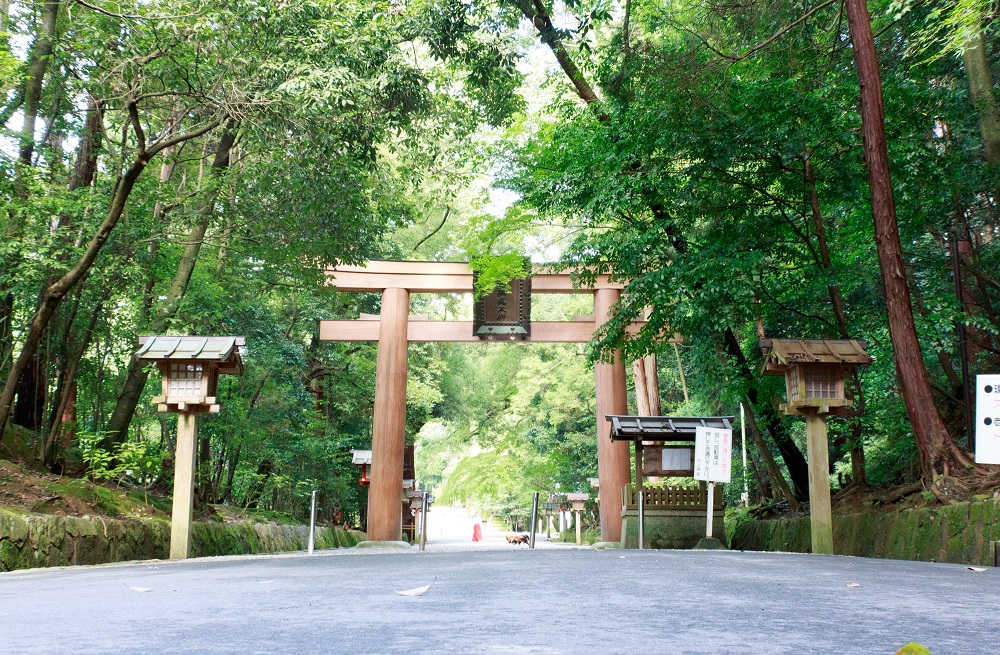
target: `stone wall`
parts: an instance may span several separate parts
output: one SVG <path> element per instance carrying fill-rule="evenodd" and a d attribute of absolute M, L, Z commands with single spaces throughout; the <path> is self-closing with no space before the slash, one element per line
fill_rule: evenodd
<path fill-rule="evenodd" d="M 847 514 L 834 514 L 834 550 L 836 554 L 896 559 L 947 562 L 984 565 L 989 563 L 989 542 L 1000 540 L 1000 499 L 988 499 L 931 509 L 907 509 L 891 512 L 875 508 L 862 512 Z M 758 521 L 743 517 L 727 521 L 731 549 L 766 551 L 810 552 L 809 516 Z"/>
<path fill-rule="evenodd" d="M 702 509 L 647 509 L 644 513 L 644 540 L 646 549 L 689 549 L 697 545 L 700 539 L 706 536 L 707 518 L 707 508 Z M 622 512 L 622 527 L 621 548 L 638 548 L 638 521 L 637 510 L 627 510 Z M 714 510 L 713 525 L 713 536 L 726 544 L 726 528 L 724 524 L 724 510 L 718 507 Z"/>
<path fill-rule="evenodd" d="M 0 571 L 49 566 L 55 566 L 166 558 L 169 551 L 170 527 L 168 522 L 161 520 L 123 520 L 64 517 L 36 514 L 20 514 L 0 509 Z M 235 523 L 195 522 L 192 529 L 192 557 L 260 553 L 303 550 L 307 547 L 308 527 L 258 523 Z M 333 528 L 317 527 L 315 548 L 320 549 L 353 546 L 365 537 L 363 533 Z"/>

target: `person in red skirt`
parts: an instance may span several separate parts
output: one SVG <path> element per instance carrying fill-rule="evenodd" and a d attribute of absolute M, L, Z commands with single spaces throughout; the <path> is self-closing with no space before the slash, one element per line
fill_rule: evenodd
<path fill-rule="evenodd" d="M 477 512 L 474 512 L 473 517 L 473 531 L 472 542 L 479 542 L 483 540 L 482 533 L 482 529 L 481 520 Z"/>

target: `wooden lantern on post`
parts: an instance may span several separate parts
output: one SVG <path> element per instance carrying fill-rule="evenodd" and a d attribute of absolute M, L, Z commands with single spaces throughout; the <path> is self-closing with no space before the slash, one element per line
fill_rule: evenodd
<path fill-rule="evenodd" d="M 360 474 L 359 483 L 362 487 L 370 484 L 370 479 L 368 476 L 368 469 L 371 465 L 372 461 L 372 450 L 352 450 L 352 464 L 358 468 Z"/>
<path fill-rule="evenodd" d="M 421 519 L 420 515 L 423 509 L 423 491 L 415 490 L 407 492 L 410 510 L 414 526 L 414 534 L 415 540 L 419 540 L 420 534 Z"/>
<path fill-rule="evenodd" d="M 152 398 L 159 411 L 178 413 L 178 422 L 171 527 L 170 559 L 182 559 L 190 556 L 190 539 L 194 492 L 197 425 L 197 413 L 218 413 L 221 407 L 216 398 L 218 375 L 223 374 L 243 374 L 240 349 L 245 343 L 245 337 L 151 336 L 139 338 L 140 348 L 136 354 L 138 360 L 157 364 L 162 376 L 162 395 Z"/>
<path fill-rule="evenodd" d="M 582 513 L 584 512 L 586 502 L 590 499 L 590 494 L 586 493 L 567 493 L 566 498 L 572 505 L 571 511 L 577 514 L 575 518 L 577 538 L 577 545 L 582 545 Z"/>
<path fill-rule="evenodd" d="M 845 381 L 853 368 L 870 364 L 873 358 L 866 352 L 866 342 L 856 340 L 782 339 L 761 339 L 760 343 L 764 356 L 763 375 L 785 375 L 787 403 L 780 405 L 786 414 L 804 416 L 806 420 L 812 550 L 813 554 L 833 554 L 832 516 L 829 481 L 829 465 L 826 416 L 842 414 L 853 406 L 853 399 L 846 396 Z"/>

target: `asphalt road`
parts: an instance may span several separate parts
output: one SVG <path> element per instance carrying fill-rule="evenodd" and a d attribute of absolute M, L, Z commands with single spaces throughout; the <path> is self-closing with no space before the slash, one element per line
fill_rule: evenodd
<path fill-rule="evenodd" d="M 538 550 L 510 547 L 498 551 L 432 552 L 323 551 L 311 557 L 303 554 L 190 560 L 0 573 L 0 653 L 185 653 L 505 653 L 891 653 L 910 640 L 925 644 L 935 654 L 1000 652 L 1000 568 L 978 572 L 956 565 L 819 556 L 730 552 Z M 421 596 L 401 596 L 395 592 L 432 584 Z"/>

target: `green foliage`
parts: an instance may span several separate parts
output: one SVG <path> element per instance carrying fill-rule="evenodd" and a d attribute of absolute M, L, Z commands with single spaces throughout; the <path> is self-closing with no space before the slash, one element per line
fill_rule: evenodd
<path fill-rule="evenodd" d="M 161 478 L 160 461 L 174 449 L 175 419 L 157 414 L 149 399 L 160 391 L 155 372 L 142 392 L 126 439 L 111 452 L 100 448 L 121 395 L 137 337 L 152 331 L 182 334 L 245 334 L 245 375 L 223 378 L 217 391 L 224 411 L 201 419 L 199 435 L 209 441 L 209 460 L 199 463 L 199 492 L 205 499 L 304 516 L 311 490 L 317 488 L 325 520 L 360 524 L 365 499 L 348 451 L 370 445 L 375 345 L 320 343 L 318 320 L 378 311 L 377 299 L 339 295 L 324 286 L 326 265 L 398 255 L 404 239 L 391 243 L 389 234 L 422 224 L 465 190 L 474 174 L 481 125 L 504 125 L 522 106 L 517 50 L 504 36 L 518 23 L 497 9 L 436 0 L 404 6 L 389 2 L 206 2 L 196 10 L 175 0 L 123 3 L 107 13 L 88 6 L 60 15 L 56 41 L 44 80 L 39 123 L 47 126 L 30 165 L 16 163 L 16 136 L 5 130 L 0 158 L 0 298 L 11 300 L 13 315 L 0 314 L 0 379 L 4 378 L 44 289 L 77 264 L 108 211 L 123 174 L 140 149 L 214 123 L 218 127 L 157 154 L 139 175 L 122 215 L 82 282 L 70 291 L 49 327 L 34 370 L 41 376 L 37 432 L 47 432 L 64 389 L 59 386 L 71 362 L 78 361 L 74 401 L 80 456 L 93 477 L 146 487 Z M 439 361 L 429 350 L 413 347 L 407 429 L 415 435 L 441 402 Z M 20 86 L 26 73 L 25 61 L 11 55 L 4 33 L 0 65 L 5 90 Z M 63 147 L 81 147 L 91 137 L 96 157 L 93 180 L 78 176 L 81 154 Z M 11 39 L 30 44 L 38 25 L 25 17 L 10 23 Z M 463 214 L 479 211 L 480 198 L 469 194 Z M 232 151 L 218 152 L 224 134 L 235 137 Z"/>
<path fill-rule="evenodd" d="M 77 441 L 80 451 L 81 459 L 86 466 L 90 476 L 96 479 L 110 480 L 115 477 L 112 454 L 101 445 L 104 439 L 102 433 L 81 431 L 77 435 Z"/>
<path fill-rule="evenodd" d="M 579 105 L 559 104 L 507 139 L 500 183 L 522 196 L 517 211 L 526 225 L 541 220 L 560 222 L 575 231 L 562 262 L 628 282 L 628 291 L 599 335 L 592 358 L 607 361 L 618 347 L 627 361 L 644 353 L 663 353 L 663 336 L 677 332 L 685 336 L 685 359 L 696 407 L 729 413 L 750 385 L 770 405 L 782 402 L 781 382 L 745 377 L 723 348 L 723 334 L 732 330 L 756 373 L 757 322 L 767 335 L 866 339 L 877 360 L 861 377 L 864 406 L 860 420 L 871 482 L 890 485 L 915 475 L 912 433 L 898 393 L 879 277 L 856 104 L 858 88 L 850 50 L 837 46 L 848 37 L 832 6 L 751 57 L 723 59 L 719 53 L 742 53 L 802 16 L 799 7 L 720 7 L 682 1 L 668 7 L 654 3 L 633 3 L 632 40 L 642 45 L 625 54 L 616 40 L 598 41 L 596 78 L 605 92 L 606 122 Z M 894 184 L 920 339 L 943 413 L 955 433 L 961 433 L 961 408 L 954 401 L 955 322 L 974 321 L 986 333 L 997 335 L 1000 324 L 975 310 L 969 316 L 955 298 L 946 236 L 960 218 L 963 234 L 995 234 L 995 208 L 985 200 L 996 186 L 996 169 L 983 165 L 978 116 L 967 95 L 964 74 L 951 55 L 956 42 L 928 44 L 913 35 L 927 29 L 952 36 L 965 30 L 982 3 L 939 4 L 897 16 L 904 24 L 878 24 L 880 52 Z M 906 56 L 917 43 L 945 54 L 916 66 Z M 833 421 L 830 429 L 836 441 L 852 433 L 850 423 Z M 650 310 L 647 327 L 634 336 L 625 328 Z M 974 248 L 992 261 L 997 251 L 993 237 Z M 834 453 L 846 475 L 848 447 Z M 992 307 L 998 289 L 981 289 Z M 890 3 L 881 3 L 874 12 L 879 19 Z M 843 299 L 844 316 L 837 314 L 836 297 Z M 996 361 L 995 352 L 978 362 Z"/>
<path fill-rule="evenodd" d="M 922 3 L 912 0 L 891 0 L 886 11 L 887 17 L 896 20 L 903 19 L 914 11 L 925 20 L 919 20 L 917 30 L 912 34 L 909 52 L 919 55 L 924 53 L 932 59 L 949 56 L 968 47 L 969 41 L 977 37 L 986 29 L 993 16 L 994 4 L 988 0 L 957 0 L 946 3 L 930 3 L 930 7 L 922 7 Z"/>
<path fill-rule="evenodd" d="M 76 436 L 81 459 L 85 465 L 89 476 L 93 479 L 126 483 L 143 488 L 147 488 L 159 480 L 162 470 L 162 453 L 159 445 L 146 441 L 128 441 L 115 445 L 113 452 L 101 446 L 107 436 L 99 432 L 79 431 Z"/>
<path fill-rule="evenodd" d="M 509 290 L 511 280 L 528 277 L 531 273 L 530 260 L 516 253 L 509 253 L 495 256 L 486 254 L 475 257 L 470 262 L 470 266 L 477 274 L 475 293 L 477 299 L 495 292 L 499 288 Z"/>

